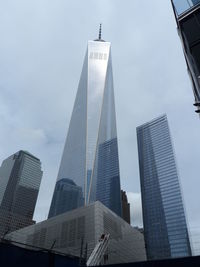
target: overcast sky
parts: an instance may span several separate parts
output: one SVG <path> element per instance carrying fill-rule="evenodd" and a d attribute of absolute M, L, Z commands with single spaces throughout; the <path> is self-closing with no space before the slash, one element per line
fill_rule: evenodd
<path fill-rule="evenodd" d="M 199 203 L 200 205 L 199 148 L 200 124 L 198 115 L 194 112 L 192 88 L 188 75 L 180 41 L 177 32 L 174 16 L 169 0 L 154 0 L 148 1 L 132 0 L 7 0 L 0 0 L 0 34 L 1 38 L 0 47 L 0 161 L 17 151 L 21 149 L 27 150 L 41 159 L 44 173 L 34 218 L 38 221 L 45 219 L 49 209 L 65 139 L 74 102 L 88 40 L 97 38 L 99 23 L 102 22 L 102 38 L 112 43 L 112 54 L 118 134 L 121 178 L 122 188 L 128 192 L 132 213 L 132 224 L 141 225 L 140 187 L 136 135 L 136 127 L 164 113 L 168 116 L 172 136 L 176 154 L 177 162 L 189 224 L 194 229 L 199 229 L 200 221 Z"/>

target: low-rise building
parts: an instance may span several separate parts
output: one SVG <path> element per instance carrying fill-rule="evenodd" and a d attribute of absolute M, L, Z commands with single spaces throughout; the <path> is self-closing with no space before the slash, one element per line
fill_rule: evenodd
<path fill-rule="evenodd" d="M 120 217 L 106 207 L 101 203 L 97 201 L 88 206 L 79 208 L 51 218 L 47 220 L 25 228 L 14 232 L 7 235 L 6 238 L 14 242 L 24 244 L 24 246 L 31 246 L 39 248 L 51 249 L 58 252 L 69 254 L 76 256 L 86 256 L 86 260 L 89 257 L 100 237 L 104 233 L 109 233 L 110 235 L 109 243 L 106 258 L 107 259 L 106 264 L 124 263 L 131 262 L 142 261 L 146 260 L 146 255 L 143 235 L 127 223 Z"/>

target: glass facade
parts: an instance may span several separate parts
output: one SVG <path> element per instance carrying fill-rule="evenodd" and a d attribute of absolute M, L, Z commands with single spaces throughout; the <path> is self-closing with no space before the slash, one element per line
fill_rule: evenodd
<path fill-rule="evenodd" d="M 175 12 L 178 29 L 179 35 L 183 44 L 184 54 L 188 68 L 188 72 L 192 82 L 193 91 L 195 100 L 194 106 L 198 107 L 197 108 L 196 112 L 200 114 L 200 25 L 200 0 L 192 0 L 188 1 L 180 0 L 174 0 L 172 1 Z"/>
<path fill-rule="evenodd" d="M 10 231 L 10 229 L 15 230 L 22 227 L 32 224 L 33 222 L 32 220 L 37 198 L 40 184 L 42 176 L 41 165 L 41 161 L 29 153 L 24 151 L 20 151 L 15 154 L 4 160 L 0 168 L 0 212 L 1 216 L 0 223 L 0 230 L 1 234 L 4 232 Z M 17 220 L 19 222 L 16 224 Z"/>
<path fill-rule="evenodd" d="M 49 217 L 56 215 L 61 213 L 90 203 L 99 200 L 116 213 L 121 216 L 120 180 L 117 137 L 115 111 L 113 82 L 112 69 L 111 50 L 110 43 L 99 39 L 94 41 L 89 41 L 76 97 L 66 140 L 59 170 L 53 198 L 49 213 Z M 66 178 L 72 181 L 82 192 L 81 201 L 74 202 L 73 198 L 69 199 L 61 209 L 59 202 L 55 202 L 55 194 L 59 196 L 59 190 L 63 194 L 69 194 L 69 190 L 62 191 L 58 184 Z M 106 190 L 102 190 L 103 186 Z M 68 199 L 67 195 L 65 198 Z"/>
<path fill-rule="evenodd" d="M 176 12 L 178 16 L 189 10 L 195 6 L 199 4 L 200 4 L 200 0 L 173 0 L 173 3 L 175 7 L 176 11 Z"/>
<path fill-rule="evenodd" d="M 159 259 L 191 256 L 191 251 L 186 221 L 179 182 L 175 159 L 166 115 L 164 115 L 141 126 L 137 127 L 137 133 L 140 175 L 143 211 L 144 233 L 148 259 Z"/>
<path fill-rule="evenodd" d="M 63 213 L 63 210 L 68 211 L 84 205 L 82 188 L 76 185 L 72 180 L 68 179 L 60 179 L 56 184 L 52 201 L 52 206 L 48 217 L 52 217 L 59 214 Z"/>
<path fill-rule="evenodd" d="M 118 159 L 117 142 L 117 138 L 110 140 L 103 143 L 99 145 L 98 154 L 98 160 L 97 179 L 96 194 L 96 198 L 113 211 L 117 214 L 121 214 L 121 191 L 119 191 L 120 185 L 119 168 Z"/>

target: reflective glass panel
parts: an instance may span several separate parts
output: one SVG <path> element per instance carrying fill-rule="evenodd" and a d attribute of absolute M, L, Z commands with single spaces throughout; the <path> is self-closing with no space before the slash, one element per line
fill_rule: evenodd
<path fill-rule="evenodd" d="M 176 9 L 177 15 L 180 15 L 194 6 L 200 3 L 200 0 L 173 0 L 174 5 Z"/>
<path fill-rule="evenodd" d="M 98 40 L 94 41 L 89 41 L 77 94 L 70 123 L 59 171 L 56 185 L 49 214 L 49 218 L 69 210 L 85 205 L 94 201 L 99 200 L 119 215 L 121 215 L 121 205 L 120 184 L 117 137 L 116 128 L 114 98 L 111 55 L 110 52 L 110 43 Z M 106 190 L 102 190 L 99 188 L 105 188 Z"/>
<path fill-rule="evenodd" d="M 191 252 L 186 221 L 179 182 L 174 154 L 167 119 L 165 115 L 156 119 L 137 128 L 138 149 L 139 157 L 140 175 L 142 196 L 143 216 L 145 240 L 147 248 L 147 255 L 149 259 L 159 259 L 183 256 L 190 256 Z"/>

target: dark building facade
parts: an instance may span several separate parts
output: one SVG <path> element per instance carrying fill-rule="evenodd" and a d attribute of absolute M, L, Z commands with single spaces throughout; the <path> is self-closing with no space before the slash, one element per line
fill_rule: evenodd
<path fill-rule="evenodd" d="M 29 153 L 25 151 L 19 151 L 13 155 L 8 158 L 4 160 L 0 168 L 0 235 L 3 235 L 8 232 L 30 225 L 35 222 L 32 220 L 37 198 L 42 175 L 41 167 L 41 163 L 39 159 Z"/>
<path fill-rule="evenodd" d="M 193 91 L 195 100 L 194 106 L 196 106 L 196 112 L 200 114 L 200 0 L 171 0 L 175 15 L 178 29 L 178 32 L 183 45 L 183 48 L 189 75 L 191 79 L 193 87 Z"/>
<path fill-rule="evenodd" d="M 130 203 L 128 203 L 128 199 L 125 191 L 121 190 L 121 194 L 122 208 L 122 217 L 126 222 L 130 224 Z"/>
<path fill-rule="evenodd" d="M 147 254 L 147 258 L 151 260 L 191 256 L 191 251 L 187 226 L 178 175 L 176 165 L 174 153 L 166 115 L 162 116 L 142 125 L 137 128 L 138 151 L 139 157 L 140 178 L 141 186 L 143 212 L 144 234 Z"/>
<path fill-rule="evenodd" d="M 105 142 L 99 145 L 98 158 L 97 180 L 96 193 L 96 200 L 100 201 L 101 202 L 110 209 L 120 216 L 121 216 L 121 199 L 120 192 L 119 188 L 120 188 L 119 166 L 118 151 L 117 138 L 113 139 Z"/>
<path fill-rule="evenodd" d="M 0 243 L 0 266 L 5 266 L 36 267 L 34 266 L 41 267 L 50 267 L 55 266 L 64 267 L 68 266 L 73 267 L 80 267 L 80 262 L 81 264 L 80 258 L 58 253 L 53 251 L 54 250 L 36 249 L 32 250 L 27 248 L 26 249 L 11 243 L 6 242 L 4 243 Z M 163 260 L 135 262 L 123 263 L 117 264 L 107 265 L 107 267 L 200 267 L 200 255 L 195 257 L 189 257 L 174 259 Z M 86 266 L 83 263 L 82 266 Z"/>
<path fill-rule="evenodd" d="M 52 216 L 58 215 L 76 208 L 79 207 L 83 206 L 84 202 L 83 199 L 83 195 L 82 188 L 76 185 L 72 180 L 68 179 L 65 179 L 67 178 L 59 180 L 56 184 L 56 185 L 53 196 L 51 207 L 49 213 L 49 217 L 54 217 Z"/>

